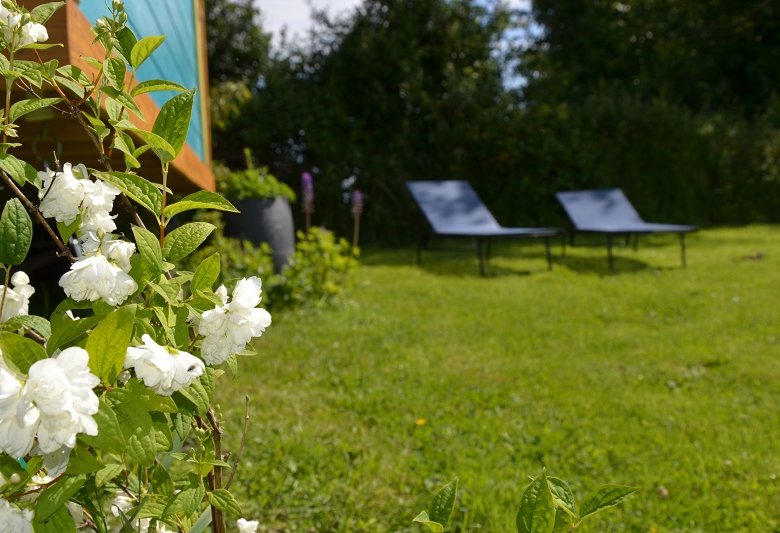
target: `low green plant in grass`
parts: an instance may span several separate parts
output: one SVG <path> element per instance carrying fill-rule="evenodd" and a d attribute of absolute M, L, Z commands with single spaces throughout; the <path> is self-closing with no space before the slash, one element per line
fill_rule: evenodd
<path fill-rule="evenodd" d="M 620 504 L 624 499 L 639 489 L 635 487 L 612 484 L 602 486 L 587 499 L 579 512 L 572 490 L 563 479 L 547 476 L 544 469 L 541 474 L 532 480 L 522 493 L 516 519 L 517 533 L 562 533 L 576 531 L 584 519 L 599 512 Z M 437 491 L 428 509 L 420 513 L 413 521 L 424 525 L 434 533 L 443 532 L 451 517 L 457 494 L 458 480 L 457 478 Z"/>

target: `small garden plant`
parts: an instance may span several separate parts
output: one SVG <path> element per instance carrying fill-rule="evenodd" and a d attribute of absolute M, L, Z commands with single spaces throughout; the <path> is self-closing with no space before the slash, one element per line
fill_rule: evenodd
<path fill-rule="evenodd" d="M 251 152 L 248 148 L 244 150 L 246 166 L 245 170 L 231 170 L 223 165 L 215 165 L 215 174 L 219 191 L 226 196 L 240 200 L 255 198 L 262 199 L 273 199 L 279 197 L 286 198 L 289 202 L 294 202 L 296 198 L 294 191 L 287 185 L 277 179 L 274 175 L 270 174 L 267 167 L 255 167 Z"/>
<path fill-rule="evenodd" d="M 612 484 L 601 487 L 587 499 L 578 512 L 573 492 L 564 480 L 547 476 L 544 470 L 525 488 L 521 496 L 516 518 L 517 533 L 562 533 L 575 531 L 586 517 L 620 504 L 624 499 L 638 490 L 636 487 Z M 414 520 L 435 533 L 443 532 L 452 514 L 457 494 L 458 482 L 457 478 L 437 491 L 428 510 L 421 512 Z"/>

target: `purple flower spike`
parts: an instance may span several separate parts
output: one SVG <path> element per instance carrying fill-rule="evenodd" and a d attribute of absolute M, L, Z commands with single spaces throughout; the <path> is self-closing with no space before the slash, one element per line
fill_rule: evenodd
<path fill-rule="evenodd" d="M 364 199 L 363 195 L 360 190 L 354 190 L 352 193 L 352 212 L 354 216 L 359 216 L 362 212 L 364 204 Z"/>
<path fill-rule="evenodd" d="M 312 213 L 313 211 L 314 194 L 313 183 L 313 176 L 308 172 L 303 172 L 301 175 L 302 203 L 302 208 L 305 213 Z"/>

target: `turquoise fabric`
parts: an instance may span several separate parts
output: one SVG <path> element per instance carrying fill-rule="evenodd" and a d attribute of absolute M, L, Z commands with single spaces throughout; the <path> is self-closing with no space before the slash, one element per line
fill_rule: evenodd
<path fill-rule="evenodd" d="M 130 27 L 139 39 L 151 35 L 166 35 L 166 40 L 146 62 L 137 70 L 137 77 L 142 81 L 153 79 L 165 79 L 177 82 L 185 87 L 197 89 L 187 142 L 203 161 L 205 158 L 205 149 L 203 141 L 203 118 L 200 112 L 200 98 L 195 17 L 193 0 L 132 0 L 124 2 L 129 19 Z M 110 15 L 110 0 L 81 0 L 80 7 L 85 16 L 93 23 L 101 17 Z M 177 93 L 171 92 L 154 92 L 149 94 L 156 103 L 160 106 Z"/>

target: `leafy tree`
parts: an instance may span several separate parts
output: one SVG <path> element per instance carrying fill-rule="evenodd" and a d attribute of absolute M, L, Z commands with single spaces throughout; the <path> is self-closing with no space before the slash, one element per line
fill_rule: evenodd
<path fill-rule="evenodd" d="M 268 63 L 271 35 L 263 31 L 260 11 L 251 0 L 206 0 L 205 5 L 207 36 L 207 50 L 209 65 L 209 78 L 211 83 L 230 81 L 245 81 L 252 87 L 257 83 Z"/>
<path fill-rule="evenodd" d="M 401 195 L 403 180 L 415 178 L 478 177 L 494 153 L 485 148 L 498 143 L 511 103 L 502 84 L 502 66 L 493 51 L 509 20 L 505 8 L 490 9 L 475 1 L 366 0 L 345 19 L 333 20 L 323 13 L 317 14 L 318 26 L 308 46 L 290 50 L 287 56 L 271 67 L 248 112 L 243 136 L 260 144 L 251 148 L 265 160 L 273 161 L 275 174 L 295 181 L 302 170 L 317 168 L 318 216 L 330 225 L 347 225 L 349 210 L 340 208 L 341 180 L 354 175 L 369 200 L 369 233 L 372 218 L 386 228 L 394 221 L 410 219 L 402 215 L 411 208 Z"/>

